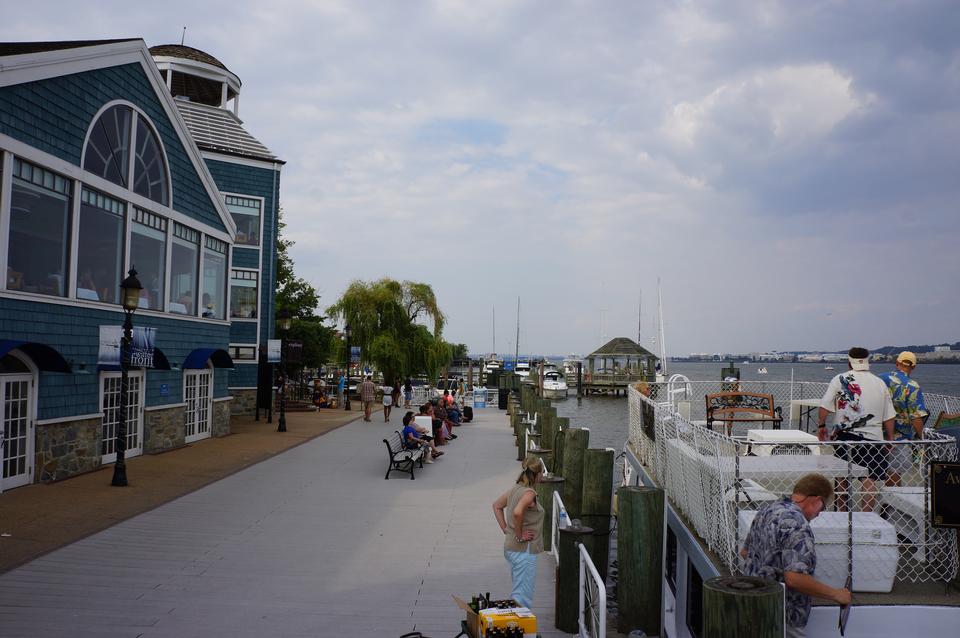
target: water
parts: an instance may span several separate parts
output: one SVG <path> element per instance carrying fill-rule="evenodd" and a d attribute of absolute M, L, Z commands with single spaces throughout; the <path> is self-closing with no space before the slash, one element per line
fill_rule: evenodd
<path fill-rule="evenodd" d="M 571 397 L 553 402 L 559 416 L 569 417 L 571 426 L 590 428 L 590 448 L 611 447 L 619 452 L 626 441 L 628 432 L 628 409 L 625 397 L 586 396 L 578 403 L 573 387 Z M 795 381 L 811 381 L 828 382 L 833 376 L 846 369 L 845 363 L 836 363 L 833 371 L 825 370 L 823 363 L 737 363 L 743 380 L 772 381 L 789 381 L 792 368 Z M 912 376 L 926 393 L 960 396 L 960 365 L 920 363 Z M 728 363 L 670 362 L 667 372 L 685 374 L 691 381 L 720 380 L 720 370 Z M 873 363 L 870 370 L 877 374 L 894 369 L 894 364 Z M 766 366 L 768 374 L 757 374 L 757 368 Z"/>

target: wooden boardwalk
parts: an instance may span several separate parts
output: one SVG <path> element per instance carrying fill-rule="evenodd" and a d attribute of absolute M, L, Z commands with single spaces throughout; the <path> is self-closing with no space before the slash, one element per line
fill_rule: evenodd
<path fill-rule="evenodd" d="M 281 636 L 397 636 L 416 629 L 433 638 L 456 635 L 463 614 L 449 597 L 454 594 L 467 598 L 478 590 L 508 597 L 511 579 L 502 554 L 502 538 L 492 514 L 491 502 L 515 480 L 518 467 L 505 413 L 490 407 L 477 412 L 477 421 L 459 428 L 460 438 L 447 447 L 447 455 L 418 471 L 415 482 L 396 472 L 385 482 L 386 454 L 381 438 L 401 425 L 396 415 L 391 423 L 357 421 L 160 507 L 0 575 L 0 635 L 40 637 Z M 543 637 L 567 636 L 553 628 L 554 565 L 549 555 L 539 559 L 535 609 Z"/>

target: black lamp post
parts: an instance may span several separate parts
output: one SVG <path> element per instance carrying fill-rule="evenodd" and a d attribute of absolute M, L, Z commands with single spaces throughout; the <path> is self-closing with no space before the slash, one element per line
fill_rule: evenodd
<path fill-rule="evenodd" d="M 344 332 L 346 340 L 346 371 L 345 390 L 344 409 L 347 411 L 351 411 L 349 382 L 350 380 L 350 369 L 352 361 L 350 341 L 352 331 L 350 325 L 346 324 L 344 328 Z"/>
<path fill-rule="evenodd" d="M 288 331 L 291 326 L 292 320 L 290 313 L 286 309 L 282 309 L 278 314 L 278 322 L 281 333 L 281 346 L 280 357 L 281 377 L 282 381 L 281 385 L 280 408 L 278 426 L 277 432 L 286 432 L 285 407 L 285 402 L 287 378 L 285 350 L 286 346 L 285 337 Z"/>
<path fill-rule="evenodd" d="M 121 293 L 121 301 L 125 316 L 120 352 L 121 380 L 119 408 L 116 430 L 116 458 L 111 486 L 128 486 L 126 473 L 125 458 L 127 431 L 128 390 L 129 384 L 128 374 L 133 329 L 132 316 L 138 306 L 142 285 L 136 277 L 137 273 L 135 269 L 131 268 L 127 277 L 120 283 Z"/>

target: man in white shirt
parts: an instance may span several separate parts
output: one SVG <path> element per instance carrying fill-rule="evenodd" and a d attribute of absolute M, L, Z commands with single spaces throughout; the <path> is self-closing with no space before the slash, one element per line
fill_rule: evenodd
<path fill-rule="evenodd" d="M 895 411 L 885 383 L 878 377 L 869 372 L 869 350 L 855 346 L 848 351 L 848 371 L 836 375 L 831 381 L 822 399 L 818 413 L 818 439 L 823 440 L 845 440 L 862 441 L 865 437 L 860 433 L 845 431 L 843 427 L 869 416 L 865 426 L 882 426 L 882 436 L 884 440 L 893 440 Z M 867 469 L 868 477 L 863 479 L 863 511 L 873 511 L 876 499 L 875 482 L 886 480 L 888 465 L 886 445 L 866 443 L 856 443 L 849 446 L 837 446 L 834 450 L 835 456 L 845 460 L 849 454 L 852 462 Z M 842 497 L 847 490 L 846 481 L 840 481 L 837 491 L 837 509 L 842 511 L 846 510 L 846 499 Z M 826 420 L 831 413 L 835 415 L 833 433 L 828 437 Z"/>

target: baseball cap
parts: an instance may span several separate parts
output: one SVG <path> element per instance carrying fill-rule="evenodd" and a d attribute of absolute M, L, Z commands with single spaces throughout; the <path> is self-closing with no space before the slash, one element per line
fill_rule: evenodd
<path fill-rule="evenodd" d="M 852 370 L 859 371 L 865 371 L 869 370 L 869 352 L 866 348 L 858 347 L 853 347 L 848 352 L 848 359 Z"/>
<path fill-rule="evenodd" d="M 898 364 L 902 362 L 908 363 L 912 366 L 917 366 L 917 360 L 916 356 L 913 352 L 907 351 L 902 351 L 898 356 L 896 360 Z"/>

